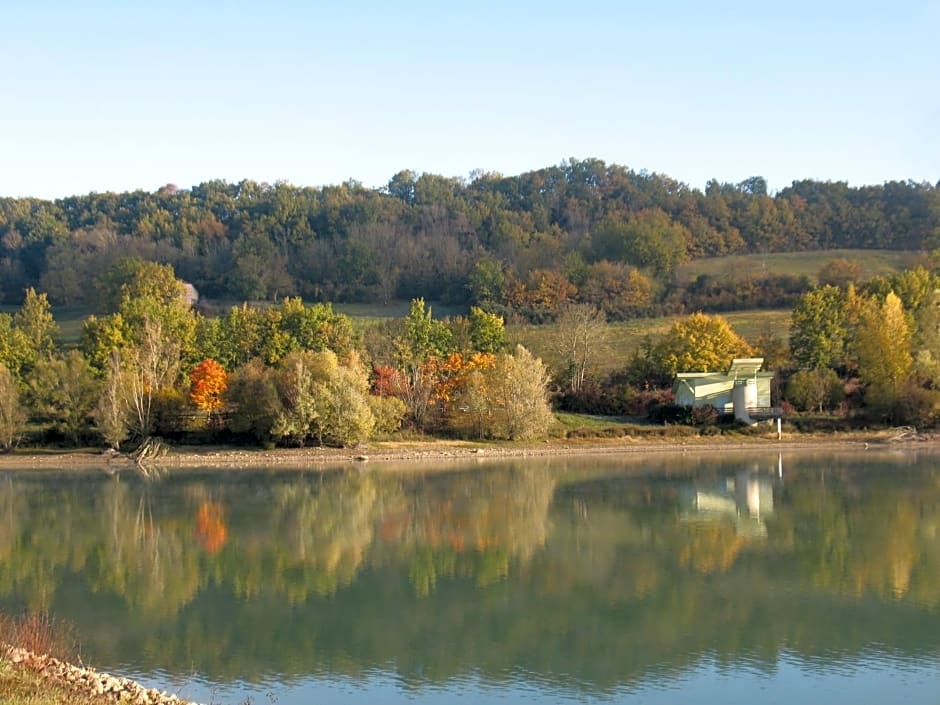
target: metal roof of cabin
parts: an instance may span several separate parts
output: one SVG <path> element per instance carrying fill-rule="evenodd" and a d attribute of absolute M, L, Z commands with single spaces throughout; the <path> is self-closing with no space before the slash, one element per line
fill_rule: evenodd
<path fill-rule="evenodd" d="M 754 357 L 752 358 L 737 358 L 733 360 L 728 372 L 728 377 L 736 378 L 747 377 L 752 377 L 756 376 L 764 362 L 763 357 Z"/>

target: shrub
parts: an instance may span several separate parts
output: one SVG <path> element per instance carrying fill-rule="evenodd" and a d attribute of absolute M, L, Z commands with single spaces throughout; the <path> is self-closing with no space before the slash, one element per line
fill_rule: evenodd
<path fill-rule="evenodd" d="M 64 660 L 71 660 L 74 656 L 77 644 L 73 628 L 69 624 L 55 620 L 46 613 L 41 613 L 13 617 L 0 613 L 0 643 L 9 644 L 42 655 L 47 655 Z"/>
<path fill-rule="evenodd" d="M 407 406 L 402 400 L 396 397 L 388 396 L 383 397 L 370 395 L 367 400 L 375 420 L 374 433 L 379 434 L 391 434 L 399 429 L 407 412 Z"/>
<path fill-rule="evenodd" d="M 803 411 L 831 409 L 837 407 L 845 398 L 844 385 L 835 371 L 828 368 L 798 371 L 791 376 L 787 384 L 787 399 L 798 408 Z"/>
<path fill-rule="evenodd" d="M 649 420 L 656 423 L 683 424 L 687 425 L 692 423 L 692 414 L 690 408 L 671 402 L 663 403 L 655 402 L 650 405 L 648 412 L 648 416 Z"/>
<path fill-rule="evenodd" d="M 691 422 L 697 426 L 714 426 L 719 421 L 719 413 L 717 408 L 712 405 L 706 405 L 698 407 L 691 408 Z"/>

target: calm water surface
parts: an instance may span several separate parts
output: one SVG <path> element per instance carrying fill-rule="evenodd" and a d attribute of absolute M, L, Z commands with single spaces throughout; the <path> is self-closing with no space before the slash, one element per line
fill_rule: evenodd
<path fill-rule="evenodd" d="M 324 472 L 176 472 L 152 482 L 133 475 L 0 473 L 0 609 L 45 610 L 76 625 L 85 662 L 203 702 L 304 703 L 833 703 L 940 703 L 940 456 L 910 452 L 868 453 L 840 455 L 735 453 L 676 457 L 555 459 L 421 468 L 420 472 L 375 466 Z"/>

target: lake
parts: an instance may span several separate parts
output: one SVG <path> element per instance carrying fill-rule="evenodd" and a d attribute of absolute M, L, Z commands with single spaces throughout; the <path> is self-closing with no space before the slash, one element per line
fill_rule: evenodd
<path fill-rule="evenodd" d="M 0 609 L 45 611 L 75 626 L 84 662 L 202 702 L 223 703 L 573 703 L 938 703 L 940 697 L 940 456 L 927 452 L 784 453 L 753 451 L 462 462 L 405 466 L 362 465 L 329 471 L 175 471 L 158 480 L 99 472 L 0 472 Z"/>

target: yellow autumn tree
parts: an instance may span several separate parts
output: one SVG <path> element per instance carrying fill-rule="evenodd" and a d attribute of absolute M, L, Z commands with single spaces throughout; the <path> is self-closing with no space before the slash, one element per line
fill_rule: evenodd
<path fill-rule="evenodd" d="M 890 291 L 882 304 L 872 301 L 861 311 L 855 345 L 860 377 L 866 386 L 865 396 L 866 404 L 877 412 L 893 415 L 904 396 L 910 380 L 914 361 L 911 352 L 912 332 L 900 298 Z"/>
<path fill-rule="evenodd" d="M 654 362 L 664 375 L 672 377 L 678 372 L 718 372 L 725 371 L 735 357 L 743 357 L 751 355 L 753 351 L 750 345 L 736 333 L 726 319 L 721 316 L 695 313 L 675 322 L 670 330 L 655 348 L 653 352 Z"/>

